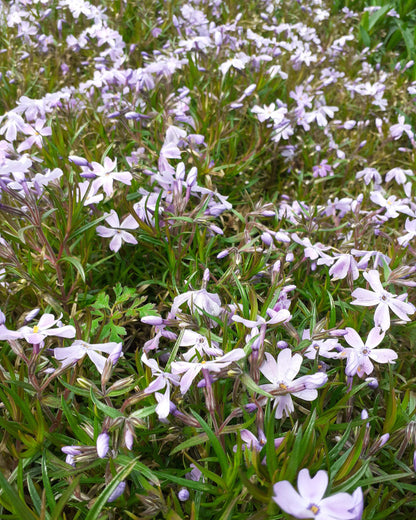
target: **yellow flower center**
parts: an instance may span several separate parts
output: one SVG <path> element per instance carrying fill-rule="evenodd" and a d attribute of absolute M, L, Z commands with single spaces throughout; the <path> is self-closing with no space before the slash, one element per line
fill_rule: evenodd
<path fill-rule="evenodd" d="M 39 328 L 37 325 L 33 327 L 33 333 L 37 333 L 39 332 Z"/>
<path fill-rule="evenodd" d="M 280 383 L 279 386 L 279 388 L 283 390 L 287 390 L 288 387 L 283 383 Z"/>
<path fill-rule="evenodd" d="M 319 513 L 319 507 L 313 504 L 311 505 L 310 505 L 308 509 L 315 515 L 318 513 Z"/>

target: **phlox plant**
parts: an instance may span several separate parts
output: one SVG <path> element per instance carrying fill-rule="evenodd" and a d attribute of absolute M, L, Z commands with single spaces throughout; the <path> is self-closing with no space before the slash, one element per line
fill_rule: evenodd
<path fill-rule="evenodd" d="M 415 115 L 416 92 L 413 38 L 416 12 L 412 2 L 299 0 L 261 0 L 242 3 L 213 0 L 136 1 L 0 0 L 0 517 L 40 520 L 77 519 L 286 519 L 373 520 L 410 518 L 416 507 L 415 355 L 416 282 Z"/>

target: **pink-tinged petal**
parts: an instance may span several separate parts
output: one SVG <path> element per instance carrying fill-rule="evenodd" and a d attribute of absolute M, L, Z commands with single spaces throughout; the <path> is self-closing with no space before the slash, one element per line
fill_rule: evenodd
<path fill-rule="evenodd" d="M 112 354 L 115 350 L 119 349 L 122 344 L 121 343 L 113 342 L 107 342 L 109 343 L 90 344 L 86 344 L 89 348 L 96 351 L 103 352 L 108 354 Z"/>
<path fill-rule="evenodd" d="M 134 245 L 138 244 L 137 240 L 134 237 L 134 236 L 127 232 L 123 231 L 121 234 L 123 240 L 127 243 Z"/>
<path fill-rule="evenodd" d="M 223 356 L 221 358 L 217 358 L 216 362 L 217 361 L 221 363 L 229 363 L 233 362 L 238 361 L 245 357 L 245 353 L 243 349 L 239 348 L 237 348 L 227 353 Z"/>
<path fill-rule="evenodd" d="M 78 360 L 82 358 L 87 353 L 81 349 L 77 346 L 73 346 L 65 347 L 59 347 L 54 349 L 54 356 L 58 361 L 62 361 L 66 359 L 71 359 Z"/>
<path fill-rule="evenodd" d="M 119 228 L 120 226 L 119 218 L 115 210 L 111 210 L 107 217 L 106 216 L 105 220 L 111 227 L 115 228 Z"/>
<path fill-rule="evenodd" d="M 21 331 L 11 331 L 7 329 L 4 325 L 0 325 L 0 340 L 13 340 L 22 338 L 22 334 Z"/>
<path fill-rule="evenodd" d="M 285 322 L 291 319 L 291 314 L 289 310 L 283 309 L 280 310 L 276 312 L 276 311 L 272 309 L 267 309 L 267 313 L 270 318 L 270 319 L 267 324 L 275 324 L 283 322 Z"/>
<path fill-rule="evenodd" d="M 125 184 L 129 185 L 131 184 L 132 176 L 130 173 L 126 172 L 114 172 L 112 175 L 113 178 Z"/>
<path fill-rule="evenodd" d="M 109 245 L 110 250 L 115 251 L 113 252 L 118 252 L 121 247 L 122 243 L 122 238 L 120 233 L 116 233 L 112 239 Z"/>
<path fill-rule="evenodd" d="M 372 350 L 368 357 L 370 357 L 374 360 L 379 363 L 393 363 L 398 357 L 397 353 L 392 350 L 387 348 L 379 349 Z"/>
<path fill-rule="evenodd" d="M 382 293 L 384 290 L 380 280 L 380 275 L 378 271 L 376 270 L 371 270 L 363 273 L 364 278 L 367 280 L 370 286 L 374 292 L 378 293 Z"/>
<path fill-rule="evenodd" d="M 375 311 L 374 318 L 374 322 L 376 327 L 380 327 L 384 332 L 390 328 L 390 320 L 389 307 L 387 303 L 381 301 L 377 307 Z"/>
<path fill-rule="evenodd" d="M 53 326 L 59 320 L 62 315 L 57 319 L 55 319 L 54 315 L 50 314 L 43 314 L 40 319 L 37 326 L 40 330 L 47 329 Z"/>
<path fill-rule="evenodd" d="M 364 504 L 364 500 L 362 491 L 361 487 L 359 487 L 353 492 L 352 497 L 354 505 L 354 507 L 350 510 L 353 514 L 354 515 L 352 520 L 361 520 L 363 511 Z"/>
<path fill-rule="evenodd" d="M 136 221 L 132 215 L 128 215 L 123 221 L 121 227 L 124 229 L 137 229 L 139 226 L 138 222 Z"/>
<path fill-rule="evenodd" d="M 116 233 L 117 235 L 117 230 L 108 228 L 105 227 L 100 225 L 101 226 L 97 226 L 96 231 L 99 236 L 107 238 L 113 237 Z"/>
<path fill-rule="evenodd" d="M 385 336 L 385 332 L 380 329 L 381 328 L 375 327 L 371 329 L 368 335 L 367 339 L 365 343 L 365 347 L 371 349 L 376 347 L 381 343 Z"/>
<path fill-rule="evenodd" d="M 318 471 L 314 478 L 311 478 L 308 469 L 304 468 L 299 472 L 298 476 L 297 485 L 299 493 L 303 499 L 312 503 L 316 503 L 320 502 L 323 497 L 328 486 L 328 476 L 326 472 L 322 470 Z"/>
<path fill-rule="evenodd" d="M 374 366 L 368 356 L 361 356 L 359 359 L 359 364 L 357 368 L 357 374 L 360 378 L 364 377 L 364 374 L 369 375 L 373 372 Z"/>
<path fill-rule="evenodd" d="M 24 334 L 24 337 L 27 342 L 34 345 L 35 344 L 40 344 L 45 338 L 46 337 L 45 334 L 35 333 L 30 333 L 28 334 Z"/>
<path fill-rule="evenodd" d="M 292 395 L 303 400 L 307 401 L 311 401 L 315 400 L 318 396 L 318 393 L 316 389 L 306 389 L 296 392 L 292 392 Z"/>
<path fill-rule="evenodd" d="M 241 438 L 243 442 L 244 443 L 250 448 L 257 448 L 259 444 L 259 442 L 255 435 L 248 430 L 244 429 L 243 428 L 240 432 Z"/>
<path fill-rule="evenodd" d="M 352 497 L 352 496 L 346 493 L 338 493 L 322 500 L 320 504 L 320 511 L 322 518 L 329 518 L 333 519 L 342 520 L 352 519 L 354 515 L 350 510 L 355 507 L 355 502 Z"/>
<path fill-rule="evenodd" d="M 311 518 L 311 511 L 307 508 L 309 504 L 302 496 L 297 493 L 291 484 L 287 481 L 281 481 L 276 483 L 273 487 L 274 494 L 272 498 L 275 502 L 283 511 L 300 519 L 307 519 Z"/>
<path fill-rule="evenodd" d="M 276 406 L 275 415 L 275 419 L 281 419 L 284 415 L 289 416 L 294 410 L 294 406 L 292 398 L 288 393 L 287 395 L 279 396 L 274 399 L 274 406 Z"/>
<path fill-rule="evenodd" d="M 76 329 L 72 326 L 71 325 L 67 325 L 67 326 L 60 327 L 48 330 L 43 331 L 43 333 L 47 336 L 53 336 L 67 338 L 71 338 L 75 337 L 76 333 Z"/>
<path fill-rule="evenodd" d="M 345 340 L 351 347 L 359 349 L 364 348 L 364 344 L 361 338 L 357 332 L 353 329 L 350 327 L 346 327 L 347 335 L 346 333 L 343 337 Z"/>
<path fill-rule="evenodd" d="M 266 352 L 265 355 L 266 360 L 263 363 L 260 368 L 260 372 L 271 382 L 275 384 L 278 382 L 277 363 L 271 354 Z M 270 385 L 273 387 L 275 385 Z M 268 391 L 270 390 L 265 390 Z"/>
<path fill-rule="evenodd" d="M 295 353 L 292 358 L 292 354 L 289 348 L 288 348 L 281 351 L 278 356 L 277 361 L 278 368 L 277 369 L 278 379 L 284 379 L 288 382 L 292 381 L 295 378 L 299 371 L 302 363 L 302 355 Z"/>
<path fill-rule="evenodd" d="M 158 402 L 158 405 L 157 405 L 155 410 L 160 420 L 161 419 L 166 419 L 168 416 L 170 412 L 170 386 L 168 385 L 167 384 L 165 394 L 156 393 L 156 398 Z"/>
<path fill-rule="evenodd" d="M 161 390 L 166 386 L 167 382 L 165 378 L 161 375 L 160 375 L 153 381 L 152 381 L 144 391 L 146 393 L 152 393 Z"/>
<path fill-rule="evenodd" d="M 351 293 L 351 296 L 356 299 L 350 303 L 353 305 L 370 306 L 377 305 L 380 300 L 379 296 L 375 293 L 366 289 L 358 288 Z"/>
<path fill-rule="evenodd" d="M 303 376 L 293 381 L 289 389 L 292 393 L 292 387 L 294 392 L 299 392 L 300 393 L 304 390 L 314 390 L 326 384 L 328 377 L 324 372 L 319 372 L 309 375 Z M 298 393 L 294 393 L 295 396 Z"/>
<path fill-rule="evenodd" d="M 347 350 L 348 351 L 348 355 L 347 364 L 345 370 L 345 374 L 348 376 L 352 376 L 356 374 L 359 366 L 360 358 L 360 357 L 355 350 L 351 349 L 347 349 L 343 352 L 344 354 Z"/>
<path fill-rule="evenodd" d="M 255 327 L 259 325 L 259 321 L 258 320 L 256 321 L 245 319 L 237 315 L 233 315 L 231 319 L 235 322 L 243 323 L 246 327 L 251 328 Z"/>
<path fill-rule="evenodd" d="M 397 298 L 394 299 L 390 300 L 389 299 L 388 304 L 391 310 L 401 319 L 405 321 L 411 321 L 408 315 L 413 315 L 416 310 L 413 304 L 401 301 Z"/>
<path fill-rule="evenodd" d="M 113 186 L 113 178 L 109 176 L 106 176 L 102 178 L 102 186 L 104 191 L 108 197 L 111 197 L 114 191 Z"/>
<path fill-rule="evenodd" d="M 180 390 L 183 396 L 186 392 L 187 392 L 195 378 L 201 370 L 201 366 L 197 363 L 196 365 L 189 367 L 187 371 L 182 377 L 180 383 Z"/>
<path fill-rule="evenodd" d="M 102 374 L 106 363 L 106 358 L 103 356 L 92 350 L 87 350 L 87 354 L 96 367 L 100 374 Z"/>

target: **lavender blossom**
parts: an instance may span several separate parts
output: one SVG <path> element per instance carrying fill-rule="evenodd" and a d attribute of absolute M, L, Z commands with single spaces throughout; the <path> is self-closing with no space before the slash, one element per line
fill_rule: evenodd
<path fill-rule="evenodd" d="M 298 519 L 333 520 L 359 520 L 361 516 L 363 500 L 362 493 L 356 490 L 353 495 L 345 493 L 338 493 L 328 497 L 323 498 L 328 486 L 328 474 L 322 470 L 318 471 L 315 477 L 311 478 L 308 469 L 304 468 L 299 472 L 297 481 L 298 493 L 288 481 L 282 481 L 278 482 L 273 486 L 274 494 L 273 499 L 279 506 L 282 510 Z"/>
<path fill-rule="evenodd" d="M 70 347 L 56 348 L 54 350 L 54 355 L 57 360 L 62 362 L 62 367 L 70 366 L 74 364 L 79 360 L 83 359 L 87 355 L 95 365 L 98 371 L 102 374 L 107 361 L 107 359 L 100 353 L 103 352 L 109 354 L 109 357 L 114 365 L 122 354 L 122 343 L 117 343 L 113 342 L 97 344 L 91 344 L 81 340 L 76 340 Z"/>
<path fill-rule="evenodd" d="M 371 270 L 367 273 L 363 273 L 364 278 L 368 281 L 372 290 L 360 288 L 353 291 L 352 296 L 355 300 L 351 302 L 353 305 L 370 306 L 377 305 L 374 317 L 375 326 L 380 327 L 383 332 L 390 328 L 390 318 L 389 309 L 395 313 L 402 321 L 411 321 L 408 315 L 413 315 L 416 309 L 413 304 L 403 301 L 407 295 L 406 293 L 399 296 L 395 296 L 384 289 L 381 283 L 379 272 L 375 270 Z"/>
<path fill-rule="evenodd" d="M 260 371 L 271 383 L 260 385 L 260 388 L 274 395 L 275 415 L 276 419 L 280 419 L 285 415 L 289 416 L 294 410 L 292 395 L 301 399 L 308 401 L 312 401 L 317 398 L 318 394 L 316 389 L 324 385 L 327 381 L 327 375 L 322 372 L 304 376 L 294 380 L 300 369 L 302 362 L 302 357 L 299 353 L 293 355 L 289 348 L 281 350 L 276 361 L 270 353 L 265 353 L 266 359 L 260 367 Z"/>
<path fill-rule="evenodd" d="M 398 357 L 396 353 L 391 349 L 386 348 L 382 349 L 376 349 L 384 338 L 385 333 L 375 326 L 369 333 L 366 342 L 364 343 L 359 335 L 354 329 L 348 327 L 345 329 L 347 333 L 344 337 L 345 341 L 353 348 L 345 348 L 339 356 L 340 358 L 347 357 L 347 365 L 345 370 L 346 376 L 352 376 L 356 374 L 361 378 L 365 375 L 370 375 L 374 368 L 371 359 L 379 363 L 393 363 Z"/>

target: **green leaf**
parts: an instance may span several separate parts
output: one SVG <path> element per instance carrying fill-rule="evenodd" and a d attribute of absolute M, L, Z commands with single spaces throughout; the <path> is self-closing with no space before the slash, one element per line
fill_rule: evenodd
<path fill-rule="evenodd" d="M 97 397 L 94 394 L 93 390 L 91 388 L 90 392 L 90 396 L 95 405 L 107 416 L 112 418 L 115 419 L 118 417 L 124 417 L 123 413 L 118 410 L 103 403 L 99 401 Z"/>
<path fill-rule="evenodd" d="M 191 413 L 197 420 L 207 435 L 216 454 L 221 467 L 222 473 L 224 475 L 226 475 L 229 465 L 227 457 L 218 439 L 218 438 L 208 425 L 195 411 L 191 409 Z"/>
<path fill-rule="evenodd" d="M 13 513 L 17 514 L 18 517 L 23 520 L 39 520 L 39 516 L 34 513 L 26 504 L 20 497 L 18 494 L 1 472 L 0 473 L 0 499 L 4 495 L 8 502 L 10 506 L 3 506 L 7 509 Z"/>
<path fill-rule="evenodd" d="M 372 33 L 373 31 L 372 30 L 379 21 L 386 16 L 386 14 L 392 7 L 392 5 L 388 4 L 387 4 L 376 11 L 369 16 L 368 23 L 368 29 L 367 27 L 368 32 Z"/>
<path fill-rule="evenodd" d="M 86 280 L 85 273 L 84 269 L 79 259 L 74 257 L 63 256 L 59 259 L 58 263 L 67 262 L 74 266 L 80 275 L 84 283 L 85 283 Z"/>
<path fill-rule="evenodd" d="M 255 393 L 262 395 L 268 398 L 273 398 L 274 396 L 266 391 L 259 387 L 249 375 L 249 374 L 245 373 L 241 375 L 240 379 L 243 384 L 250 390 Z"/>
<path fill-rule="evenodd" d="M 82 476 L 77 476 L 64 491 L 58 502 L 53 510 L 50 520 L 60 520 L 61 513 L 64 509 L 72 495 L 75 489 L 79 485 L 79 481 Z"/>
<path fill-rule="evenodd" d="M 95 309 L 100 309 L 104 308 L 110 310 L 111 308 L 109 302 L 109 295 L 108 295 L 103 291 L 98 294 L 96 300 L 91 306 Z"/>

